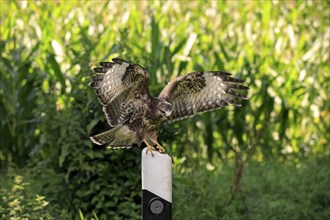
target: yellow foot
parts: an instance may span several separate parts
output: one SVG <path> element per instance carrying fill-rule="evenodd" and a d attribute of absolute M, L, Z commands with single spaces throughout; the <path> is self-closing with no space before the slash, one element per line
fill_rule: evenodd
<path fill-rule="evenodd" d="M 165 149 L 160 145 L 156 145 L 156 149 L 157 147 L 158 152 L 163 153 L 165 153 Z"/>
<path fill-rule="evenodd" d="M 154 156 L 153 151 L 157 150 L 155 148 L 151 146 L 147 146 L 147 150 L 146 153 L 147 155 L 149 151 L 154 158 Z"/>

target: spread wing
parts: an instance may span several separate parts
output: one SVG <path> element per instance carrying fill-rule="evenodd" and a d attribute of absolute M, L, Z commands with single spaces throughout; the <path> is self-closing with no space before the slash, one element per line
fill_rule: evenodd
<path fill-rule="evenodd" d="M 172 121 L 178 120 L 195 114 L 196 113 L 208 111 L 224 107 L 230 104 L 240 106 L 239 102 L 237 102 L 237 99 L 246 99 L 248 98 L 244 95 L 236 91 L 239 90 L 248 90 L 248 86 L 240 85 L 245 81 L 232 77 L 230 73 L 218 71 L 211 71 L 207 72 L 194 72 L 177 78 L 171 81 L 162 91 L 158 97 L 164 99 L 173 105 L 174 110 L 171 116 Z"/>
<path fill-rule="evenodd" d="M 100 65 L 101 67 L 94 68 L 94 71 L 99 74 L 92 77 L 92 81 L 90 84 L 91 87 L 95 89 L 99 101 L 103 106 L 103 110 L 106 115 L 109 124 L 113 127 L 120 123 L 120 118 L 127 113 L 123 106 L 124 106 L 132 99 L 139 99 L 144 96 L 149 95 L 149 75 L 147 71 L 142 67 L 138 65 L 129 63 L 121 59 L 116 58 L 111 60 L 114 62 L 101 62 Z"/>

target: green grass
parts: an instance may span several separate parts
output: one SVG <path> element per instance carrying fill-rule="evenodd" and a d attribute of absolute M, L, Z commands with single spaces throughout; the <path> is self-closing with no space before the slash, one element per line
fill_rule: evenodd
<path fill-rule="evenodd" d="M 190 219 L 194 220 L 203 219 L 229 219 L 233 220 L 238 219 L 254 220 L 269 219 L 293 219 L 313 219 L 317 220 L 326 219 L 330 216 L 330 193 L 329 189 L 330 177 L 330 172 L 329 168 L 330 162 L 329 157 L 313 158 L 298 167 L 293 164 L 285 164 L 274 161 L 264 162 L 253 162 L 246 164 L 240 188 L 233 199 L 230 190 L 234 174 L 234 170 L 232 166 L 227 166 L 220 169 L 217 168 L 211 171 L 206 170 L 205 167 L 200 167 L 192 172 L 185 173 L 175 170 L 174 175 L 174 183 L 173 198 L 174 219 Z"/>
<path fill-rule="evenodd" d="M 98 62 L 120 57 L 146 67 L 151 76 L 150 92 L 156 96 L 168 81 L 179 75 L 194 71 L 211 70 L 225 70 L 246 81 L 250 88 L 248 101 L 243 101 L 241 108 L 230 107 L 164 126 L 158 138 L 174 159 L 174 219 L 325 219 L 329 214 L 329 157 L 330 122 L 329 87 L 330 83 L 329 46 L 330 7 L 328 1 L 269 1 L 265 2 L 251 1 L 193 1 L 188 3 L 183 1 L 125 1 L 64 1 L 1 1 L 0 75 L 0 166 L 2 175 L 7 178 L 0 178 L 1 194 L 0 203 L 7 200 L 2 195 L 11 195 L 14 177 L 19 175 L 30 184 L 26 188 L 29 196 L 24 197 L 21 204 L 27 204 L 28 210 L 39 206 L 35 202 L 36 194 L 45 196 L 44 200 L 49 202 L 46 213 L 57 219 L 87 218 L 114 219 L 140 219 L 140 148 L 127 151 L 107 151 L 103 148 L 92 145 L 88 136 L 108 129 L 104 115 L 94 93 L 88 86 L 93 69 Z M 4 207 L 6 213 L 9 208 L 7 203 Z"/>

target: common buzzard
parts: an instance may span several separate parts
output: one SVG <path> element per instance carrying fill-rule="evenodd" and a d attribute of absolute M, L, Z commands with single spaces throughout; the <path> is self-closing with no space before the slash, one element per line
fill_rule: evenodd
<path fill-rule="evenodd" d="M 99 102 L 101 103 L 108 122 L 112 129 L 97 135 L 89 137 L 96 144 L 101 145 L 109 143 L 109 148 L 126 148 L 131 147 L 133 143 L 141 146 L 142 142 L 146 144 L 148 149 L 147 152 L 157 150 L 162 153 L 166 150 L 157 142 L 157 136 L 161 123 L 176 121 L 200 112 L 204 112 L 224 107 L 230 104 L 240 106 L 236 99 L 247 99 L 247 97 L 235 90 L 248 90 L 248 86 L 240 85 L 245 81 L 232 77 L 230 73 L 219 71 L 193 72 L 179 77 L 169 82 L 167 86 L 163 89 L 158 97 L 151 96 L 149 93 L 149 74 L 142 66 L 130 63 L 121 59 L 116 58 L 109 62 L 100 62 L 101 67 L 93 68 L 97 75 L 93 76 L 90 85 L 96 92 Z"/>

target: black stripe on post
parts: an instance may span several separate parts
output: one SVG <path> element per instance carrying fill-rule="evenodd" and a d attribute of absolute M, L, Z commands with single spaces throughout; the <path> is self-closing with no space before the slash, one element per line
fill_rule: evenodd
<path fill-rule="evenodd" d="M 145 220 L 171 220 L 172 218 L 172 204 L 169 202 L 152 193 L 147 190 L 142 190 L 142 219 Z"/>

